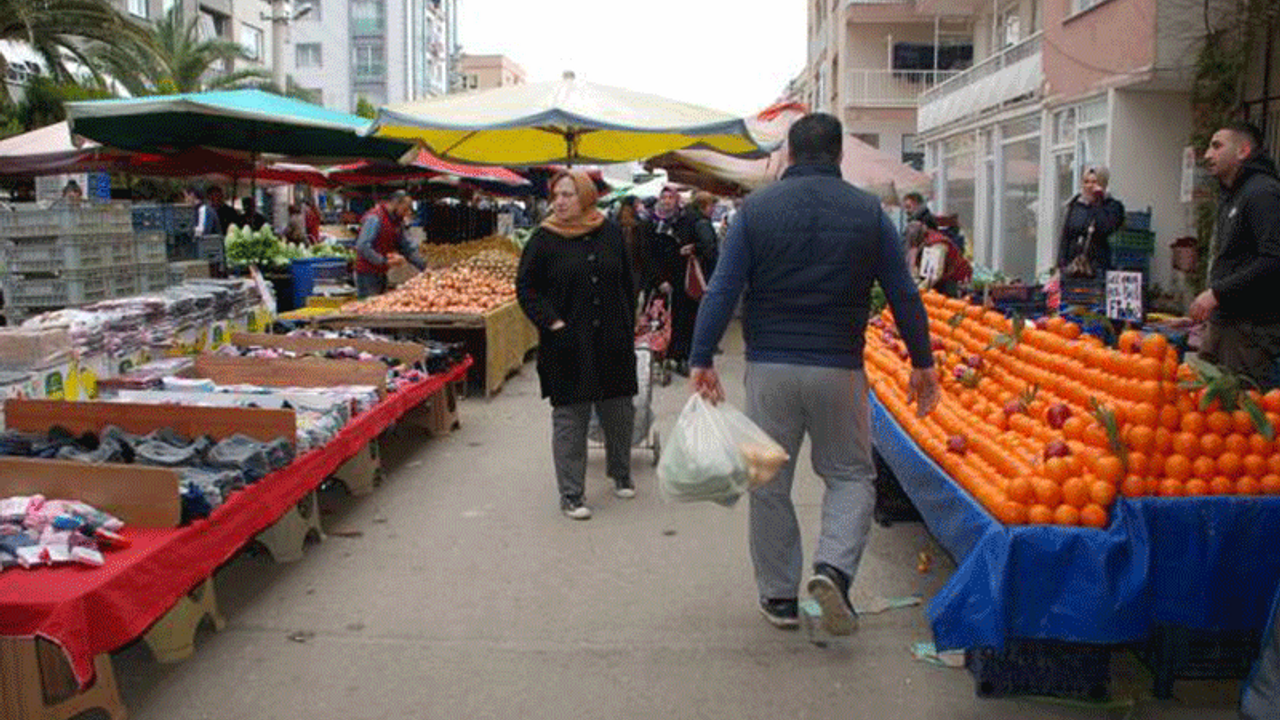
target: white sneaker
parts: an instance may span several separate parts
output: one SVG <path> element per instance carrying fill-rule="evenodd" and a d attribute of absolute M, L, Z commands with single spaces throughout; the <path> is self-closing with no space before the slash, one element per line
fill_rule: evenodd
<path fill-rule="evenodd" d="M 624 499 L 631 499 L 636 497 L 636 492 L 632 481 L 628 479 L 624 481 L 615 483 L 614 493 L 616 497 Z"/>
<path fill-rule="evenodd" d="M 593 512 L 581 500 L 569 499 L 564 499 L 561 504 L 563 513 L 569 518 L 577 520 L 587 520 L 591 518 Z"/>

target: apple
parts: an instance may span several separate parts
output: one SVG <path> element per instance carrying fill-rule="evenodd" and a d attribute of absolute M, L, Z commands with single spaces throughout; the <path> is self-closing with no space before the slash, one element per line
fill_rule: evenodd
<path fill-rule="evenodd" d="M 967 366 L 957 365 L 952 370 L 953 375 L 956 380 L 964 380 L 967 376 L 973 372 L 973 369 Z"/>
<path fill-rule="evenodd" d="M 950 452 L 963 455 L 967 450 L 967 441 L 965 437 L 961 435 L 951 435 L 947 442 L 947 451 Z"/>
<path fill-rule="evenodd" d="M 974 369 L 975 370 L 981 370 L 983 366 L 984 362 L 983 358 L 977 354 L 970 354 L 965 359 L 965 364 Z"/>
<path fill-rule="evenodd" d="M 1043 451 L 1043 456 L 1045 460 L 1055 457 L 1068 457 L 1071 453 L 1070 446 L 1063 440 L 1059 439 L 1055 439 L 1046 444 Z"/>
<path fill-rule="evenodd" d="M 1015 399 L 1006 402 L 1003 408 L 1004 413 L 1008 416 L 1021 413 L 1024 413 L 1028 410 L 1026 404 L 1020 399 Z"/>
<path fill-rule="evenodd" d="M 1072 415 L 1070 407 L 1063 403 L 1056 403 L 1047 408 L 1045 418 L 1048 425 L 1054 429 L 1061 429 L 1065 423 Z"/>
<path fill-rule="evenodd" d="M 946 351 L 946 347 L 944 343 L 940 339 L 935 337 L 936 338 L 931 338 L 931 349 L 934 351 Z"/>
<path fill-rule="evenodd" d="M 1048 322 L 1047 318 L 1043 317 L 1039 317 L 1034 320 L 1034 325 L 1037 330 L 1047 330 L 1048 326 Z"/>

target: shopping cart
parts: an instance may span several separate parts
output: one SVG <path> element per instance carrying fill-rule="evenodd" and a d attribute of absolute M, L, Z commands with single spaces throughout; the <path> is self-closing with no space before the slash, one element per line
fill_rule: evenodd
<path fill-rule="evenodd" d="M 641 344 L 649 348 L 653 372 L 661 386 L 668 386 L 671 381 L 671 370 L 666 361 L 666 355 L 670 345 L 672 328 L 670 307 L 671 303 L 670 293 L 655 291 L 649 297 L 636 328 L 636 343 L 638 348 Z"/>
<path fill-rule="evenodd" d="M 633 399 L 635 413 L 631 443 L 632 449 L 652 450 L 652 465 L 657 466 L 661 452 L 661 446 L 659 434 L 653 426 L 654 414 L 652 408 L 652 401 L 654 370 L 658 365 L 655 361 L 653 351 L 648 345 L 649 339 L 643 336 L 636 339 L 635 353 L 636 357 L 637 393 Z M 603 431 L 598 417 L 593 408 L 588 431 L 588 438 L 592 447 L 601 448 L 604 444 Z"/>

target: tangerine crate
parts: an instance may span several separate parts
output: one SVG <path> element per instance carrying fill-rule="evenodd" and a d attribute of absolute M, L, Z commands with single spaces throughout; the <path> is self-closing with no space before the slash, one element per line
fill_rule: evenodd
<path fill-rule="evenodd" d="M 984 699 L 1025 695 L 1035 695 L 1094 701 L 1107 700 L 1110 693 L 1111 650 L 1109 646 L 1045 640 L 1009 639 L 1002 650 L 984 647 L 965 650 L 965 665 L 974 676 L 976 694 Z"/>

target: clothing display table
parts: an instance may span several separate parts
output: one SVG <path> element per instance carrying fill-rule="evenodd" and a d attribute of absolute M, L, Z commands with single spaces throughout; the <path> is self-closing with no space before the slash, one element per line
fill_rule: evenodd
<path fill-rule="evenodd" d="M 1119 498 L 1108 527 L 1103 530 L 1049 526 L 1006 526 L 993 517 L 924 453 L 872 395 L 872 442 L 919 510 L 932 534 L 957 562 L 957 570 L 927 608 L 938 649 L 1000 647 L 1010 638 L 1045 639 L 1087 643 L 1123 643 L 1147 639 L 1158 627 L 1169 626 L 1208 631 L 1240 631 L 1264 628 L 1280 577 L 1280 555 L 1273 551 L 1280 532 L 1280 497 Z"/>
<path fill-rule="evenodd" d="M 105 553 L 106 565 L 99 568 L 68 566 L 30 570 L 7 570 L 0 574 L 0 638 L 44 638 L 58 645 L 67 656 L 80 687 L 86 687 L 94 676 L 94 657 L 116 650 L 138 637 L 191 590 L 201 584 L 257 534 L 275 522 L 408 411 L 466 375 L 471 363 L 469 358 L 446 373 L 435 375 L 391 393 L 372 409 L 352 419 L 332 441 L 297 458 L 292 464 L 233 494 L 207 518 L 179 528 L 161 529 L 126 527 L 124 531 L 132 546 Z"/>

